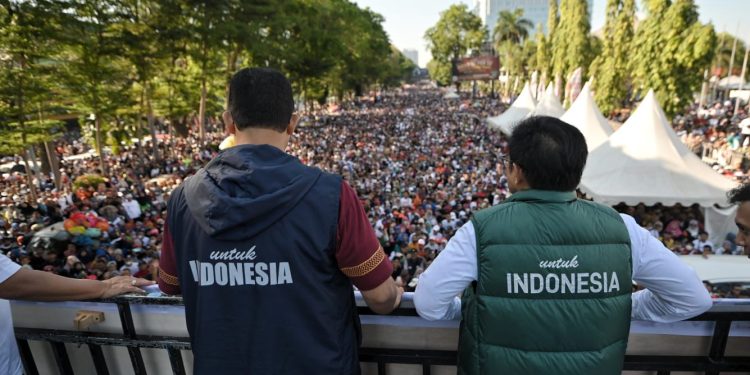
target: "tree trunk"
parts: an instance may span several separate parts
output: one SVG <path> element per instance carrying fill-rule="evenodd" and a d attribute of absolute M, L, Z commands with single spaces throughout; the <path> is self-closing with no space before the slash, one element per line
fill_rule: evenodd
<path fill-rule="evenodd" d="M 44 180 L 42 171 L 41 170 L 41 166 L 37 158 L 35 147 L 35 145 L 30 145 L 28 151 L 29 149 L 30 161 L 31 159 L 32 168 L 34 169 L 37 179 L 40 183 Z"/>
<path fill-rule="evenodd" d="M 147 121 L 149 128 L 152 144 L 152 155 L 155 161 L 158 161 L 160 157 L 159 153 L 158 142 L 156 135 L 156 127 L 154 119 L 153 109 L 151 101 L 151 96 L 150 85 L 147 81 L 144 86 Z"/>
<path fill-rule="evenodd" d="M 158 145 L 158 141 L 156 137 L 156 128 L 155 124 L 153 111 L 151 103 L 149 98 L 147 98 L 147 120 L 152 140 L 152 153 L 154 160 L 158 161 L 160 157 Z"/>
<path fill-rule="evenodd" d="M 43 142 L 39 148 L 39 155 L 41 167 L 42 174 L 48 177 L 51 175 L 52 170 L 48 155 L 48 149 L 46 146 L 46 142 Z"/>
<path fill-rule="evenodd" d="M 141 90 L 139 100 L 139 108 L 138 117 L 136 123 L 136 137 L 138 144 L 138 154 L 141 159 L 145 158 L 145 144 L 142 138 L 142 123 L 144 104 L 144 93 L 142 88 Z"/>
<path fill-rule="evenodd" d="M 199 109 L 199 117 L 198 121 L 199 133 L 199 144 L 201 147 L 204 145 L 205 129 L 205 115 L 207 95 L 206 82 L 205 76 L 201 81 L 201 93 Z"/>
<path fill-rule="evenodd" d="M 28 150 L 24 149 L 21 153 L 25 168 L 26 174 L 27 185 L 33 202 L 36 202 L 38 198 L 37 189 L 36 185 L 33 182 L 32 174 L 33 172 L 30 166 L 29 161 Z"/>
<path fill-rule="evenodd" d="M 108 169 L 105 160 L 103 152 L 103 148 L 101 132 L 101 121 L 99 113 L 95 113 L 95 127 L 96 147 L 96 151 L 98 155 L 100 161 L 101 169 L 102 173 L 106 176 L 108 173 Z"/>
<path fill-rule="evenodd" d="M 59 168 L 59 161 L 58 156 L 54 147 L 50 147 L 49 142 L 44 142 L 44 146 L 47 156 L 47 157 L 53 177 L 55 185 L 58 191 L 62 189 L 60 169 Z"/>

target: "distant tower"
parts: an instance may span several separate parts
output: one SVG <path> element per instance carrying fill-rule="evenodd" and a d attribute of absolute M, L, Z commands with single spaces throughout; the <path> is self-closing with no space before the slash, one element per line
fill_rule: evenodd
<path fill-rule="evenodd" d="M 405 56 L 411 60 L 415 65 L 419 66 L 418 59 L 418 51 L 415 49 L 404 49 L 402 52 Z"/>
<path fill-rule="evenodd" d="M 475 14 L 482 19 L 483 24 L 487 26 L 490 36 L 494 29 L 499 13 L 504 10 L 512 11 L 520 8 L 524 10 L 524 18 L 532 22 L 535 27 L 528 31 L 532 35 L 540 22 L 546 35 L 547 20 L 549 5 L 549 0 L 475 0 L 474 7 Z M 587 0 L 589 16 L 590 18 L 593 10 L 593 0 Z"/>

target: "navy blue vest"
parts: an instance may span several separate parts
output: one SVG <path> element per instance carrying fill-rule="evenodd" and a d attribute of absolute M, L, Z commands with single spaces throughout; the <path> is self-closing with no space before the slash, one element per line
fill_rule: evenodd
<path fill-rule="evenodd" d="M 301 164 L 298 160 L 273 147 L 243 145 L 226 150 L 173 192 L 168 208 L 168 224 L 173 240 L 194 358 L 194 374 L 358 374 L 359 319 L 357 315 L 351 282 L 338 268 L 335 258 L 336 236 L 341 178 Z"/>

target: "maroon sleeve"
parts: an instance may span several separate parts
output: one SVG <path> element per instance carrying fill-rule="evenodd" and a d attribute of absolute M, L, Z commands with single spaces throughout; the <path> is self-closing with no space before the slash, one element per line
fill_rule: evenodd
<path fill-rule="evenodd" d="M 177 275 L 177 268 L 172 239 L 167 225 L 165 222 L 163 237 L 161 255 L 159 262 L 158 280 L 158 284 L 161 291 L 166 294 L 173 295 L 181 294 L 181 292 Z"/>
<path fill-rule="evenodd" d="M 374 289 L 388 279 L 392 272 L 392 266 L 374 233 L 356 193 L 346 182 L 342 181 L 341 188 L 337 234 L 337 244 L 336 257 L 339 267 L 344 274 L 349 277 L 357 288 L 364 291 Z"/>

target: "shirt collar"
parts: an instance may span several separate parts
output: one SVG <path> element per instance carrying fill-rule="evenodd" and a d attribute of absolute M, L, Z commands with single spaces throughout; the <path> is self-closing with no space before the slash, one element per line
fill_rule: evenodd
<path fill-rule="evenodd" d="M 576 200 L 577 198 L 575 191 L 561 191 L 541 190 L 529 189 L 525 190 L 519 191 L 511 195 L 506 201 L 527 202 L 568 202 Z"/>

